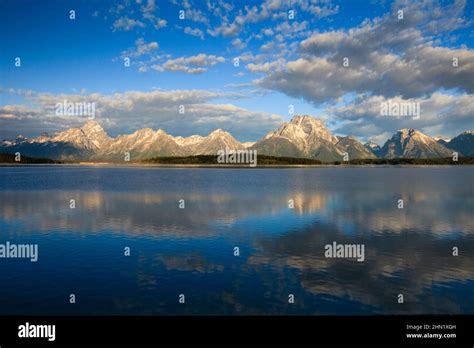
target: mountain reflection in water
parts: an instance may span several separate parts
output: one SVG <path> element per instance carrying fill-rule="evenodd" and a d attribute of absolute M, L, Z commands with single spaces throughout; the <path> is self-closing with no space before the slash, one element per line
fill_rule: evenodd
<path fill-rule="evenodd" d="M 21 167 L 0 169 L 0 242 L 39 243 L 39 259 L 37 263 L 8 259 L 0 260 L 0 313 L 5 314 L 368 314 L 474 313 L 474 192 L 473 187 L 474 167 L 387 167 L 268 169 L 183 169 L 66 167 Z M 324 246 L 333 242 L 365 244 L 365 261 L 324 258 Z M 76 293 L 77 305 L 68 304 L 69 293 Z M 178 304 L 179 293 L 186 294 L 186 305 Z M 405 304 L 397 304 L 397 296 L 404 293 Z M 397 209 L 397 199 L 404 199 L 404 209 Z M 295 294 L 295 304 L 288 304 L 289 293 Z M 179 209 L 179 199 L 185 199 L 185 209 Z M 454 246 L 459 247 L 459 256 L 451 255 Z M 124 249 L 131 247 L 131 257 L 124 256 Z M 240 247 L 240 256 L 234 256 L 234 246 Z M 75 199 L 76 209 L 70 209 L 70 199 Z M 294 209 L 288 209 L 288 200 L 294 200 Z"/>

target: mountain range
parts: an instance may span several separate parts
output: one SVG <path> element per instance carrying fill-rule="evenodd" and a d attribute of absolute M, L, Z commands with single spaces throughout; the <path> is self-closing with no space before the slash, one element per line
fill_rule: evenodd
<path fill-rule="evenodd" d="M 343 160 L 346 152 L 349 159 L 364 158 L 434 158 L 451 157 L 454 150 L 461 156 L 474 156 L 474 133 L 470 131 L 465 132 L 448 141 L 442 138 L 436 139 L 411 128 L 400 129 L 382 147 L 372 142 L 363 144 L 352 136 L 339 137 L 332 134 L 326 127 L 323 121 L 307 115 L 296 115 L 288 122 L 283 123 L 278 129 L 269 133 L 257 142 L 241 143 L 228 132 L 218 128 L 207 136 L 193 135 L 189 137 L 173 136 L 160 129 L 156 131 L 150 128 L 140 129 L 131 134 L 120 135 L 114 138 L 109 136 L 97 121 L 89 121 L 80 128 L 72 128 L 52 135 L 44 134 L 34 138 L 27 138 L 20 136 L 13 140 L 0 141 L 0 152 L 12 154 L 18 152 L 26 156 L 65 160 L 124 160 L 125 153 L 129 153 L 131 159 L 145 159 L 154 157 L 208 155 L 216 155 L 219 150 L 229 149 L 236 150 L 252 149 L 263 155 L 312 158 L 327 162 Z"/>

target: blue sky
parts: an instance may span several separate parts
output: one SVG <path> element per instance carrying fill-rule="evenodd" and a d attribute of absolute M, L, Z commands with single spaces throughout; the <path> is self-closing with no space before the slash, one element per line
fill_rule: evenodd
<path fill-rule="evenodd" d="M 336 133 L 382 142 L 399 128 L 413 127 L 432 135 L 453 136 L 464 130 L 473 130 L 474 63 L 472 19 L 473 1 L 332 1 L 328 0 L 204 1 L 179 0 L 171 1 L 133 0 L 125 1 L 62 1 L 4 0 L 0 4 L 0 138 L 14 137 L 17 133 L 32 136 L 45 132 L 51 133 L 86 122 L 82 117 L 57 118 L 47 112 L 55 103 L 61 100 L 95 102 L 99 111 L 97 119 L 112 136 L 145 127 L 161 128 L 173 135 L 206 134 L 217 128 L 227 129 L 241 141 L 254 141 L 293 117 L 288 111 L 288 105 L 294 105 L 295 114 L 308 114 L 326 119 L 327 125 Z M 392 98 L 401 101 L 420 102 L 422 111 L 421 119 L 379 117 L 380 103 Z M 352 65 L 346 70 L 339 64 L 343 57 L 348 57 Z M 455 69 L 450 65 L 453 57 L 459 57 L 460 65 Z M 179 104 L 187 107 L 185 116 L 177 114 Z M 397 10 L 404 10 L 404 19 L 397 19 Z M 15 57 L 21 57 L 21 67 L 15 67 Z M 232 65 L 235 57 L 240 58 L 239 67 Z M 130 67 L 123 66 L 126 57 L 132 62 Z M 70 10 L 75 10 L 75 20 L 69 18 Z M 184 11 L 184 19 L 179 19 L 180 11 Z M 291 19 L 288 11 L 295 11 Z"/>

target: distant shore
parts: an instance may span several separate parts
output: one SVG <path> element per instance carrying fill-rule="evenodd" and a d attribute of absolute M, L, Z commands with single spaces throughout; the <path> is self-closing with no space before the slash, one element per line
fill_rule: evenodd
<path fill-rule="evenodd" d="M 259 155 L 257 159 L 257 165 L 252 167 L 247 163 L 234 164 L 232 163 L 217 163 L 217 156 L 206 155 L 183 157 L 158 157 L 144 160 L 128 161 L 79 161 L 55 160 L 44 158 L 40 158 L 22 157 L 20 162 L 15 160 L 15 156 L 10 154 L 0 154 L 0 166 L 4 167 L 17 166 L 34 166 L 38 165 L 59 166 L 87 166 L 110 167 L 139 167 L 182 168 L 287 168 L 310 167 L 328 167 L 383 166 L 401 166 L 458 165 L 474 165 L 474 157 L 460 157 L 457 161 L 453 161 L 452 158 L 442 158 L 420 159 L 415 158 L 375 159 L 356 159 L 348 161 L 324 162 L 315 159 L 286 157 L 278 157 Z"/>

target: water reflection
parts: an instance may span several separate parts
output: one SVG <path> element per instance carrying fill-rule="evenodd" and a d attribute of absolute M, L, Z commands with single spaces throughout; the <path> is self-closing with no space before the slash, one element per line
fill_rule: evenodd
<path fill-rule="evenodd" d="M 35 266 L 11 260 L 0 261 L 0 274 L 6 281 L 0 292 L 1 313 L 76 314 L 313 314 L 474 313 L 474 218 L 473 168 L 383 168 L 264 170 L 160 170 L 90 169 L 73 171 L 65 169 L 37 168 L 35 175 L 22 168 L 3 170 L 0 185 L 0 217 L 1 241 L 36 241 L 40 246 L 40 262 Z M 365 262 L 324 258 L 324 246 L 333 243 L 361 243 L 365 245 Z M 82 306 L 73 310 L 60 300 L 72 287 L 82 292 Z M 179 306 L 176 294 L 186 293 L 187 306 Z M 123 246 L 130 246 L 133 254 L 128 258 L 123 256 Z M 295 294 L 297 301 L 290 305 L 286 300 L 289 293 Z M 402 306 L 396 302 L 399 293 L 404 294 L 405 302 Z M 404 209 L 397 209 L 397 199 L 404 199 Z M 235 245 L 240 247 L 241 255 L 237 257 L 233 254 Z M 453 246 L 459 247 L 459 257 L 452 256 Z M 179 209 L 179 199 L 185 199 L 185 209 Z M 75 199 L 76 209 L 70 209 L 70 199 Z M 290 199 L 294 201 L 294 209 L 287 207 Z"/>

